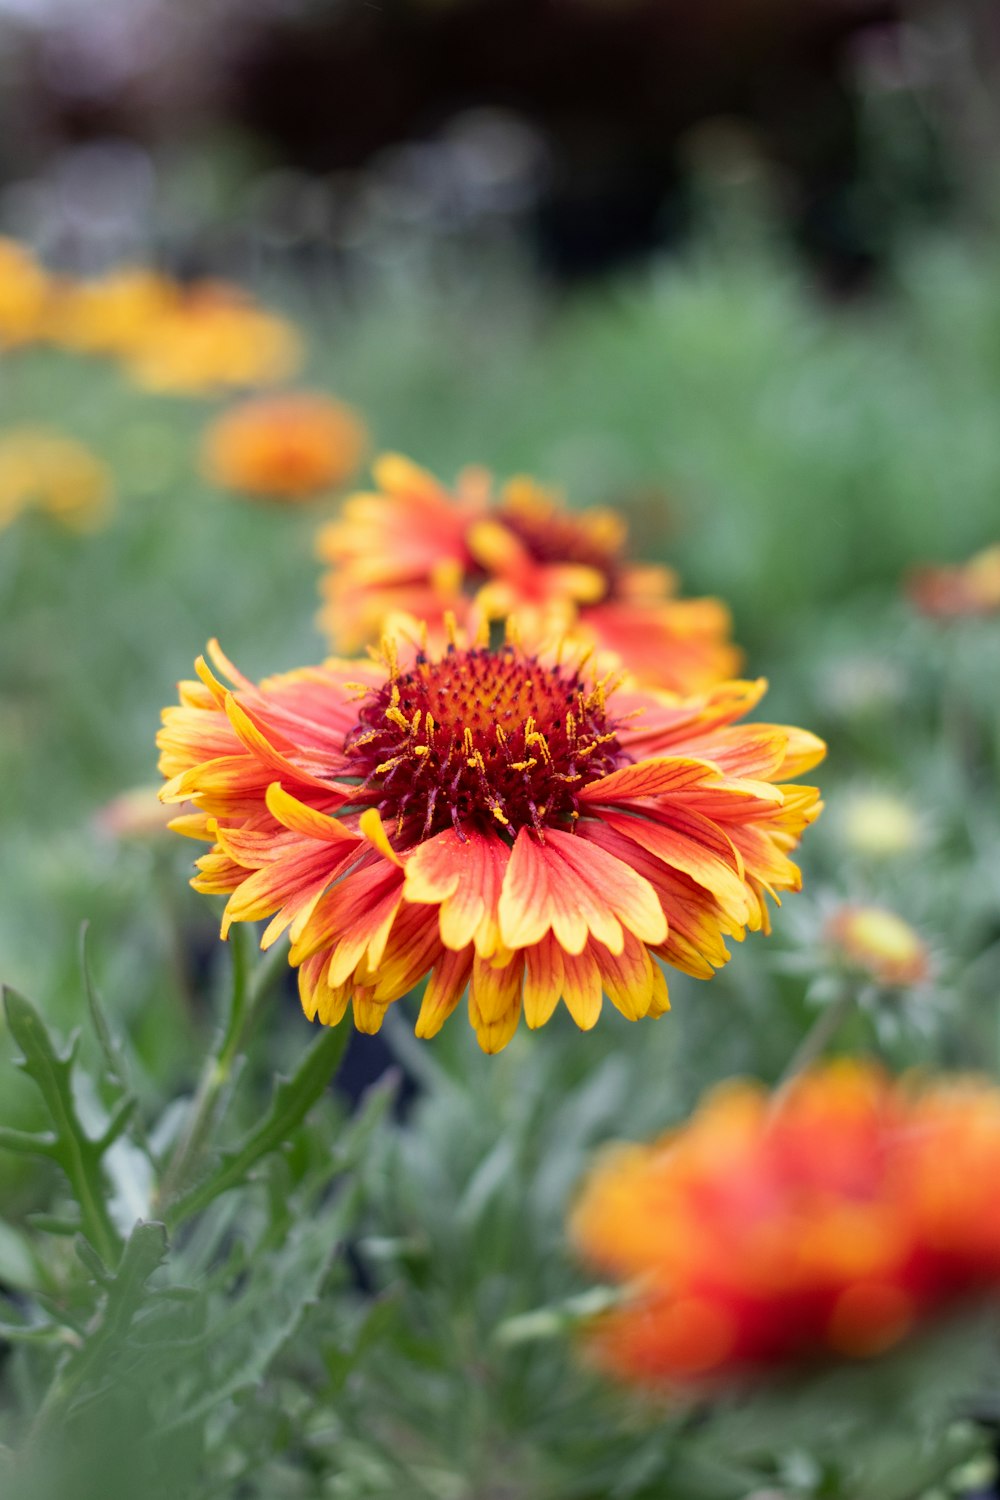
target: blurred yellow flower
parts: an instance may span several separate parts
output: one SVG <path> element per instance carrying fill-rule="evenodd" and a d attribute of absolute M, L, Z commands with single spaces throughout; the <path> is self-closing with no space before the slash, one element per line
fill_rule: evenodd
<path fill-rule="evenodd" d="M 866 1061 L 842 1059 L 814 1069 L 770 1097 L 757 1084 L 728 1084 L 712 1093 L 681 1128 L 658 1143 L 622 1147 L 604 1155 L 585 1186 L 571 1224 L 578 1247 L 591 1265 L 630 1286 L 635 1294 L 592 1326 L 589 1340 L 600 1363 L 620 1377 L 657 1387 L 715 1383 L 771 1368 L 831 1357 L 866 1358 L 881 1354 L 937 1312 L 975 1296 L 996 1296 L 1000 1288 L 1000 1202 L 994 1189 L 1000 1167 L 1000 1090 L 975 1078 L 939 1078 L 915 1088 L 893 1081 Z"/>
<path fill-rule="evenodd" d="M 179 394 L 213 394 L 235 389 L 276 384 L 292 377 L 301 366 L 303 355 L 301 340 L 295 328 L 286 320 L 263 309 L 238 288 L 219 282 L 202 282 L 185 289 L 180 299 L 149 320 L 142 335 L 126 353 L 126 368 L 137 384 L 150 391 Z"/>
<path fill-rule="evenodd" d="M 825 936 L 841 960 L 882 985 L 902 987 L 920 983 L 928 977 L 930 968 L 928 948 L 919 934 L 896 913 L 876 905 L 846 905 L 835 911 L 826 924 Z"/>
<path fill-rule="evenodd" d="M 263 498 L 290 500 L 307 499 L 337 486 L 357 471 L 368 440 L 362 419 L 349 407 L 320 392 L 295 392 L 284 395 L 254 398 L 222 414 L 207 428 L 202 449 L 202 467 L 209 480 L 222 488 Z"/>
<path fill-rule="evenodd" d="M 0 349 L 34 341 L 42 330 L 49 293 L 49 281 L 47 275 L 27 249 L 13 240 L 0 236 Z"/>
<path fill-rule="evenodd" d="M 79 442 L 59 432 L 43 428 L 25 427 L 0 433 L 0 527 L 9 524 L 24 510 L 36 507 L 74 530 L 87 530 L 99 525 L 106 515 L 112 499 L 113 489 L 110 472 L 103 462 Z"/>
<path fill-rule="evenodd" d="M 869 792 L 857 794 L 844 801 L 840 817 L 840 825 L 844 842 L 855 852 L 862 855 L 881 858 L 892 858 L 915 850 L 922 843 L 922 825 L 918 812 L 904 800 L 887 793 Z"/>
<path fill-rule="evenodd" d="M 64 281 L 56 285 L 46 319 L 46 333 L 50 340 L 66 348 L 87 353 L 113 354 L 126 352 L 144 339 L 153 320 L 163 316 L 180 302 L 180 289 L 170 279 L 150 270 L 139 268 L 121 268 L 102 277 L 84 281 Z"/>

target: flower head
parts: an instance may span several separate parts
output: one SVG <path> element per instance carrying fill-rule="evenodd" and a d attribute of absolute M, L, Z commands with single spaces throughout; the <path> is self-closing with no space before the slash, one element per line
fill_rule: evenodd
<path fill-rule="evenodd" d="M 250 297 L 237 288 L 224 283 L 204 282 L 185 288 L 180 296 L 147 322 L 142 336 L 125 350 L 128 370 L 138 385 L 152 391 L 180 394 L 210 394 L 234 389 L 277 384 L 295 374 L 302 361 L 301 341 L 295 329 L 286 320 L 257 306 Z"/>
<path fill-rule="evenodd" d="M 730 1084 L 711 1094 L 688 1123 L 658 1144 L 623 1147 L 597 1164 L 576 1207 L 572 1228 L 581 1254 L 597 1269 L 631 1285 L 635 1295 L 592 1328 L 592 1347 L 599 1361 L 613 1373 L 641 1383 L 677 1386 L 740 1376 L 754 1369 L 820 1358 L 873 1356 L 893 1346 L 926 1316 L 966 1296 L 1000 1289 L 1000 1211 L 993 1186 L 1000 1166 L 1000 1090 L 975 1080 L 939 1080 L 917 1089 L 896 1084 L 866 1062 L 842 1060 L 813 1070 L 771 1098 L 756 1085 Z"/>
<path fill-rule="evenodd" d="M 943 618 L 977 615 L 991 615 L 1000 612 L 1000 543 L 982 550 L 965 563 L 957 566 L 928 567 L 915 571 L 907 584 L 910 597 L 923 614 Z"/>
<path fill-rule="evenodd" d="M 155 839 L 166 834 L 171 820 L 171 810 L 165 806 L 158 796 L 159 787 L 154 785 L 142 785 L 123 791 L 95 811 L 93 821 L 95 828 L 106 837 L 119 841 L 141 841 Z"/>
<path fill-rule="evenodd" d="M 903 987 L 921 983 L 929 977 L 930 961 L 927 946 L 917 932 L 896 913 L 876 905 L 845 905 L 834 911 L 826 925 L 825 936 L 840 961 L 881 985 Z"/>
<path fill-rule="evenodd" d="M 839 824 L 841 836 L 846 846 L 855 853 L 868 857 L 888 859 L 915 852 L 927 840 L 924 821 L 912 805 L 889 792 L 859 791 L 842 801 Z"/>
<path fill-rule="evenodd" d="M 360 417 L 347 406 L 322 393 L 298 392 L 279 396 L 258 397 L 245 402 L 217 418 L 206 431 L 202 452 L 202 465 L 210 481 L 222 488 L 250 495 L 279 500 L 307 499 L 339 485 L 357 470 L 368 438 Z"/>
<path fill-rule="evenodd" d="M 351 497 L 340 519 L 325 526 L 318 536 L 318 555 L 332 566 L 322 585 L 327 602 L 320 618 L 338 649 L 356 649 L 393 608 L 421 615 L 440 633 L 445 614 L 515 620 L 526 636 L 566 635 L 620 662 L 636 677 L 678 692 L 696 691 L 737 673 L 741 656 L 729 640 L 729 614 L 719 600 L 674 598 L 676 580 L 668 568 L 633 564 L 625 557 L 626 529 L 622 516 L 607 508 L 573 512 L 552 491 L 527 478 L 512 479 L 495 498 L 483 471 L 468 471 L 452 494 L 426 472 L 391 454 L 374 465 L 377 492 Z"/>
<path fill-rule="evenodd" d="M 160 739 L 165 801 L 191 800 L 197 810 L 175 826 L 214 847 L 200 861 L 196 889 L 229 895 L 222 925 L 270 916 L 265 945 L 289 928 L 305 1013 L 332 1025 L 353 1001 L 355 1023 L 376 1031 L 388 1006 L 429 974 L 416 1031 L 433 1036 L 469 988 L 470 1017 L 485 1051 L 506 1046 L 522 1012 L 532 1028 L 549 1020 L 560 998 L 584 1030 L 597 1023 L 604 993 L 631 1020 L 667 1009 L 667 988 L 656 958 L 706 979 L 729 958 L 724 939 L 769 926 L 764 893 L 798 888 L 800 873 L 787 854 L 819 809 L 818 792 L 785 782 L 822 758 L 822 743 L 800 729 L 737 722 L 762 696 L 764 683 L 733 682 L 688 700 L 603 677 L 579 654 L 527 650 L 512 639 L 496 652 L 453 631 L 441 652 L 387 640 L 378 661 L 338 661 L 251 684 L 212 647 L 210 655 L 230 690 L 200 661 L 198 682 L 182 683 L 180 707 L 166 709 Z"/>
<path fill-rule="evenodd" d="M 0 350 L 35 340 L 41 332 L 49 295 L 49 281 L 45 272 L 26 248 L 13 240 L 0 236 Z"/>
<path fill-rule="evenodd" d="M 46 319 L 46 334 L 50 340 L 64 347 L 84 353 L 103 354 L 124 354 L 144 342 L 153 321 L 164 317 L 178 307 L 182 300 L 182 289 L 169 278 L 150 270 L 124 267 L 92 280 L 60 282 L 55 288 Z"/>
<path fill-rule="evenodd" d="M 13 429 L 0 434 L 0 526 L 10 523 L 20 512 L 34 507 L 43 511 L 72 529 L 85 530 L 103 521 L 112 498 L 112 478 L 104 463 L 82 444 L 56 431 L 32 427 Z"/>

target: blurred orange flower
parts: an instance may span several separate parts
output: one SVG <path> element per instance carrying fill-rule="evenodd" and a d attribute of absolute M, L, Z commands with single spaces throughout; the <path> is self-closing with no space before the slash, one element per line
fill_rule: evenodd
<path fill-rule="evenodd" d="M 86 530 L 100 524 L 108 513 L 113 493 L 110 471 L 98 457 L 77 441 L 59 432 L 43 428 L 26 427 L 0 432 L 0 526 L 8 524 L 27 508 L 38 508 L 72 529 Z"/>
<path fill-rule="evenodd" d="M 123 791 L 96 811 L 92 820 L 99 832 L 114 840 L 148 840 L 166 834 L 170 823 L 177 813 L 166 807 L 159 797 L 159 787 L 144 785 Z"/>
<path fill-rule="evenodd" d="M 677 692 L 695 692 L 738 673 L 742 657 L 731 641 L 729 612 L 717 599 L 676 599 L 676 579 L 668 568 L 631 563 L 625 556 L 626 528 L 623 518 L 607 507 L 573 512 L 550 490 L 527 478 L 512 479 L 495 498 L 488 476 L 481 470 L 466 471 L 452 494 L 428 473 L 392 454 L 374 464 L 377 491 L 349 498 L 341 518 L 322 528 L 317 540 L 318 556 L 332 567 L 320 584 L 326 601 L 320 619 L 336 649 L 355 649 L 374 633 L 386 613 L 396 609 L 418 614 L 439 631 L 445 612 L 512 620 L 530 637 L 564 636 L 594 648 L 641 679 Z"/>
<path fill-rule="evenodd" d="M 845 905 L 834 912 L 826 923 L 825 937 L 840 960 L 881 985 L 902 987 L 917 984 L 927 979 L 930 971 L 930 956 L 926 945 L 918 933 L 896 913 L 875 905 Z"/>
<path fill-rule="evenodd" d="M 729 1084 L 709 1095 L 689 1122 L 658 1144 L 622 1147 L 599 1162 L 584 1188 L 571 1224 L 579 1250 L 591 1265 L 632 1287 L 634 1296 L 592 1325 L 589 1343 L 599 1363 L 621 1378 L 666 1387 L 718 1381 L 764 1367 L 824 1358 L 874 1356 L 894 1346 L 925 1317 L 962 1299 L 1000 1290 L 1000 1090 L 976 1079 L 941 1079 L 912 1087 L 889 1080 L 874 1064 L 842 1059 L 803 1075 L 774 1096 L 751 1084 Z"/>
<path fill-rule="evenodd" d="M 500 1051 L 515 1033 L 522 1009 L 529 1027 L 545 1025 L 561 998 L 582 1030 L 596 1025 L 605 995 L 632 1021 L 667 1010 L 667 987 L 656 958 L 705 979 L 730 957 L 724 940 L 770 926 L 764 894 L 799 888 L 800 873 L 788 855 L 821 807 L 816 789 L 789 782 L 823 758 L 823 743 L 796 727 L 738 723 L 761 699 L 764 683 L 732 682 L 688 700 L 596 676 L 593 666 L 571 652 L 534 654 L 512 641 L 495 652 L 456 633 L 441 654 L 386 639 L 381 660 L 335 661 L 252 684 L 213 647 L 212 660 L 233 686 L 229 689 L 199 660 L 199 681 L 181 683 L 181 705 L 166 709 L 159 742 L 165 802 L 192 800 L 197 810 L 173 826 L 212 845 L 193 884 L 201 891 L 229 895 L 222 926 L 269 917 L 265 946 L 289 928 L 304 1010 L 325 1024 L 339 1023 L 351 1002 L 359 1030 L 377 1031 L 389 1006 L 430 975 L 416 1026 L 419 1036 L 434 1036 L 468 989 L 470 1018 L 485 1052 Z"/>
<path fill-rule="evenodd" d="M 226 489 L 256 496 L 284 500 L 307 499 L 335 487 L 356 472 L 368 441 L 363 421 L 351 408 L 320 392 L 294 392 L 286 395 L 254 398 L 219 416 L 206 431 L 202 449 L 202 467 L 212 483 Z"/>
<path fill-rule="evenodd" d="M 0 236 L 0 350 L 35 340 L 42 331 L 50 290 L 48 276 L 29 251 L 16 241 Z"/>
<path fill-rule="evenodd" d="M 1000 543 L 980 551 L 965 563 L 955 566 L 928 567 L 914 571 L 908 582 L 908 593 L 919 610 L 926 615 L 943 618 L 973 615 L 988 615 L 1000 612 Z"/>
<path fill-rule="evenodd" d="M 126 350 L 126 367 L 137 384 L 151 391 L 180 394 L 211 394 L 233 389 L 277 384 L 293 376 L 301 366 L 303 355 L 301 340 L 295 328 L 286 320 L 261 308 L 240 289 L 221 282 L 202 282 L 183 288 L 181 297 L 146 322 L 143 335 Z"/>

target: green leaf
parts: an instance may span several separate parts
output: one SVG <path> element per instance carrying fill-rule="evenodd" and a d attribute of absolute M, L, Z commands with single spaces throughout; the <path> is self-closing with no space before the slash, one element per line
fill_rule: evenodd
<path fill-rule="evenodd" d="M 69 1351 L 60 1363 L 35 1427 L 36 1441 L 41 1433 L 58 1430 L 82 1403 L 92 1401 L 100 1391 L 121 1378 L 122 1358 L 128 1333 L 148 1296 L 146 1283 L 165 1258 L 167 1247 L 166 1227 L 161 1224 L 138 1221 L 126 1242 L 115 1273 L 109 1276 L 94 1248 L 80 1235 L 76 1245 L 78 1255 L 103 1290 L 93 1317 L 82 1334 L 82 1347 Z"/>
<path fill-rule="evenodd" d="M 12 1151 L 46 1157 L 55 1157 L 57 1153 L 57 1141 L 55 1136 L 50 1133 L 41 1133 L 29 1132 L 10 1127 L 0 1126 L 0 1147 Z"/>
<path fill-rule="evenodd" d="M 80 1219 L 42 1212 L 37 1212 L 26 1215 L 26 1222 L 31 1228 L 39 1230 L 45 1233 L 60 1236 L 74 1236 L 82 1232 L 82 1224 Z"/>
<path fill-rule="evenodd" d="M 0 1218 L 0 1280 L 6 1287 L 21 1290 L 33 1290 L 45 1284 L 44 1275 L 33 1245 L 28 1237 L 18 1228 Z"/>
<path fill-rule="evenodd" d="M 80 930 L 80 969 L 92 1027 L 102 1055 L 106 1079 L 112 1084 L 120 1096 L 101 1140 L 102 1150 L 107 1149 L 127 1128 L 148 1157 L 152 1158 L 151 1148 L 138 1116 L 138 1101 L 130 1084 L 128 1063 L 124 1053 L 114 1037 L 94 980 L 90 964 L 88 943 L 89 923 L 84 921 Z"/>
<path fill-rule="evenodd" d="M 167 1220 L 172 1230 L 221 1195 L 245 1182 L 255 1165 L 269 1153 L 280 1148 L 325 1090 L 340 1063 L 348 1038 L 348 1027 L 340 1026 L 325 1031 L 307 1052 L 295 1074 L 289 1079 L 278 1079 L 269 1110 L 261 1122 L 236 1146 L 222 1152 L 213 1170 L 189 1192 L 177 1200 L 167 1211 Z"/>
<path fill-rule="evenodd" d="M 159 1431 L 169 1433 L 203 1419 L 209 1412 L 259 1383 L 299 1326 L 307 1308 L 317 1300 L 339 1252 L 339 1240 L 356 1195 L 345 1192 L 314 1217 L 297 1221 L 281 1248 L 252 1260 L 245 1286 L 238 1296 L 229 1295 L 221 1314 L 209 1322 L 199 1343 L 203 1346 L 201 1389 L 192 1403 L 166 1419 Z M 193 1356 L 191 1347 L 180 1351 L 177 1358 L 190 1368 Z"/>
<path fill-rule="evenodd" d="M 62 1168 L 81 1209 L 85 1231 L 106 1264 L 115 1265 L 122 1243 L 108 1212 L 101 1163 L 104 1144 L 89 1138 L 78 1116 L 71 1082 L 76 1046 L 75 1039 L 63 1054 L 58 1051 L 42 1018 L 28 1000 L 12 989 L 4 988 L 3 999 L 10 1032 L 23 1054 L 18 1066 L 32 1078 L 41 1093 L 54 1127 L 54 1137 L 38 1137 L 35 1148 L 28 1147 L 29 1136 L 13 1149 L 37 1149 L 41 1154 L 53 1157 Z M 14 1137 L 20 1140 L 27 1133 L 15 1132 Z M 0 1145 L 12 1142 L 0 1135 Z"/>
<path fill-rule="evenodd" d="M 65 1330 L 52 1322 L 29 1324 L 0 1319 L 0 1343 L 21 1344 L 47 1344 L 65 1342 L 67 1337 Z"/>

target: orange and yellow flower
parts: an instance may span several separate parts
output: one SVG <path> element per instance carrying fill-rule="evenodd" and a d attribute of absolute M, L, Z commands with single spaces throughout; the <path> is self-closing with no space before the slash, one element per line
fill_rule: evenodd
<path fill-rule="evenodd" d="M 44 428 L 26 427 L 0 432 L 0 527 L 9 524 L 23 511 L 34 508 L 42 511 L 73 530 L 88 530 L 104 521 L 112 500 L 113 488 L 110 472 L 102 461 L 85 446 L 62 433 Z"/>
<path fill-rule="evenodd" d="M 944 618 L 978 615 L 991 615 L 1000 612 L 1000 544 L 996 544 L 977 553 L 964 564 L 953 566 L 926 567 L 913 572 L 908 583 L 909 595 L 920 611 L 928 616 Z"/>
<path fill-rule="evenodd" d="M 527 636 L 562 634 L 623 665 L 638 678 L 677 692 L 697 692 L 738 672 L 742 658 L 729 639 L 730 618 L 718 599 L 676 599 L 676 578 L 667 568 L 634 564 L 625 558 L 626 524 L 614 510 L 604 508 L 572 512 L 554 492 L 527 478 L 514 478 L 493 498 L 489 477 L 480 470 L 467 471 L 452 494 L 430 474 L 397 455 L 387 455 L 374 464 L 376 491 L 349 498 L 341 518 L 322 528 L 317 541 L 319 557 L 332 566 L 321 585 L 326 600 L 320 621 L 338 650 L 354 650 L 376 634 L 387 614 L 396 609 L 421 616 L 440 635 L 445 614 L 514 620 Z"/>
<path fill-rule="evenodd" d="M 150 391 L 179 394 L 212 394 L 234 389 L 273 385 L 292 377 L 301 366 L 303 354 L 300 336 L 288 321 L 263 309 L 238 288 L 219 282 L 200 282 L 183 289 L 181 297 L 146 322 L 143 335 L 125 350 L 127 370 L 138 385 Z"/>
<path fill-rule="evenodd" d="M 37 340 L 42 330 L 50 291 L 48 276 L 30 252 L 17 241 L 0 236 L 0 350 Z"/>
<path fill-rule="evenodd" d="M 254 398 L 221 415 L 209 426 L 202 446 L 202 466 L 209 480 L 219 487 L 249 495 L 280 500 L 308 499 L 340 485 L 358 469 L 367 443 L 367 433 L 361 418 L 347 406 L 320 392 L 298 392 L 285 395 Z"/>
<path fill-rule="evenodd" d="M 921 1087 L 897 1083 L 863 1060 L 839 1060 L 804 1075 L 773 1097 L 751 1084 L 728 1084 L 711 1094 L 688 1123 L 657 1144 L 622 1147 L 599 1162 L 583 1191 L 571 1224 L 577 1245 L 589 1264 L 630 1286 L 633 1294 L 591 1328 L 591 1347 L 601 1365 L 620 1377 L 652 1386 L 680 1387 L 742 1376 L 753 1370 L 830 1357 L 868 1357 L 890 1349 L 927 1316 L 970 1296 L 1000 1291 L 1000 1205 L 994 1188 L 1000 1168 L 1000 1090 L 974 1079 L 934 1080 Z"/>
<path fill-rule="evenodd" d="M 657 959 L 705 979 L 730 957 L 724 941 L 770 925 L 764 896 L 799 887 L 800 873 L 788 854 L 820 808 L 817 790 L 788 782 L 823 758 L 823 743 L 798 728 L 738 722 L 763 696 L 764 682 L 731 682 L 686 699 L 597 675 L 579 654 L 468 644 L 455 631 L 441 653 L 386 640 L 382 660 L 329 662 L 252 684 L 211 647 L 211 660 L 229 688 L 200 660 L 197 681 L 182 683 L 180 706 L 166 709 L 159 739 L 166 802 L 191 799 L 198 811 L 176 821 L 178 830 L 213 844 L 193 884 L 201 891 L 228 895 L 222 926 L 269 917 L 264 946 L 289 929 L 305 1014 L 334 1025 L 351 1002 L 358 1029 L 377 1031 L 389 1006 L 429 975 L 416 1033 L 432 1037 L 468 990 L 470 1017 L 484 1051 L 498 1051 L 512 1038 L 522 1011 L 530 1028 L 544 1025 L 561 999 L 583 1030 L 597 1023 L 604 994 L 630 1020 L 668 1009 L 667 986 Z"/>

